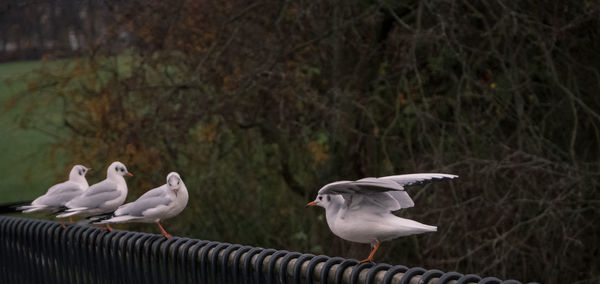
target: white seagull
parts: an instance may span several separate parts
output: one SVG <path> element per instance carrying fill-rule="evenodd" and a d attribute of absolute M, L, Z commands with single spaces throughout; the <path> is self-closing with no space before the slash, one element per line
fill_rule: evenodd
<path fill-rule="evenodd" d="M 121 162 L 115 161 L 107 168 L 107 178 L 104 180 L 91 186 L 81 194 L 65 204 L 67 208 L 66 212 L 56 217 L 62 218 L 77 215 L 86 217 L 109 213 L 117 209 L 125 200 L 128 191 L 126 182 L 123 176 L 133 176 Z M 112 230 L 107 224 L 107 229 Z"/>
<path fill-rule="evenodd" d="M 54 185 L 48 189 L 47 193 L 37 198 L 29 205 L 18 207 L 17 210 L 20 210 L 24 213 L 29 213 L 41 211 L 58 211 L 69 201 L 84 192 L 89 186 L 89 185 L 85 177 L 86 173 L 92 169 L 81 165 L 74 165 L 71 170 L 67 181 Z M 63 227 L 65 227 L 64 222 L 63 223 Z"/>
<path fill-rule="evenodd" d="M 360 262 L 373 261 L 373 257 L 382 242 L 404 236 L 437 231 L 437 227 L 423 224 L 412 220 L 398 217 L 390 212 L 414 206 L 414 203 L 403 187 L 438 179 L 453 179 L 459 177 L 455 175 L 436 173 L 420 173 L 412 174 L 389 176 L 378 178 L 365 178 L 355 181 L 339 181 L 327 184 L 320 189 L 315 200 L 307 204 L 307 206 L 319 206 L 325 208 L 327 223 L 333 233 L 343 239 L 354 242 L 370 244 L 372 249 L 368 257 Z"/>
<path fill-rule="evenodd" d="M 156 222 L 161 231 L 161 234 L 167 238 L 171 237 L 162 226 L 160 221 L 176 216 L 186 207 L 188 200 L 188 190 L 177 172 L 172 172 L 168 174 L 166 179 L 167 183 L 161 186 L 148 191 L 135 201 L 121 206 L 116 210 L 111 218 L 97 223 L 98 224 L 118 223 L 129 222 L 136 222 L 151 223 Z"/>

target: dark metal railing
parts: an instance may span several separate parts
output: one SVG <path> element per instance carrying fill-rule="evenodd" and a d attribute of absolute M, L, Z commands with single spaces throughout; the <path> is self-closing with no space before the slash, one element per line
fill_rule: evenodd
<path fill-rule="evenodd" d="M 406 267 L 399 265 L 364 263 L 358 264 L 356 260 L 262 248 L 194 239 L 174 237 L 167 240 L 161 235 L 115 230 L 111 232 L 88 226 L 69 226 L 64 230 L 59 222 L 0 216 L 0 283 L 390 283 L 433 284 L 449 283 L 512 284 L 521 282 L 513 280 L 502 281 L 494 277 L 482 278 L 476 275 Z"/>

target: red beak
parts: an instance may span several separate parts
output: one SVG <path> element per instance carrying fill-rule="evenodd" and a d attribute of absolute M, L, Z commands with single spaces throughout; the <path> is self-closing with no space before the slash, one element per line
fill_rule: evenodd
<path fill-rule="evenodd" d="M 134 176 L 133 175 L 132 173 L 128 172 L 126 175 L 130 177 Z"/>
<path fill-rule="evenodd" d="M 317 205 L 317 202 L 313 201 L 311 202 L 308 203 L 308 205 L 307 203 L 305 207 L 312 207 Z"/>
<path fill-rule="evenodd" d="M 87 168 L 87 171 L 91 171 L 93 169 L 91 168 Z"/>

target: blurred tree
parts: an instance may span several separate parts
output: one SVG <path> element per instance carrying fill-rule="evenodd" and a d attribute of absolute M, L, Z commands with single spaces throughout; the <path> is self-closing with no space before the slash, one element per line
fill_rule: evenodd
<path fill-rule="evenodd" d="M 71 159 L 108 163 L 115 159 L 123 160 L 136 175 L 130 186 L 133 196 L 162 183 L 169 170 L 179 171 L 191 191 L 190 208 L 172 222 L 172 231 L 200 238 L 353 257 L 364 255 L 368 248 L 345 243 L 330 234 L 320 211 L 303 209 L 303 204 L 314 197 L 319 187 L 334 180 L 415 172 L 447 172 L 461 175 L 460 181 L 409 190 L 417 206 L 399 214 L 438 226 L 439 233 L 406 238 L 386 244 L 378 259 L 394 263 L 468 272 L 547 283 L 595 282 L 600 274 L 598 228 L 600 118 L 598 32 L 598 3 L 593 1 L 343 1 L 205 1 L 201 0 L 105 2 L 106 40 L 89 46 L 83 56 L 62 62 L 65 66 L 37 71 L 23 100 L 30 102 L 32 116 L 48 101 L 64 101 L 64 125 L 74 133 L 55 145 L 73 151 Z"/>

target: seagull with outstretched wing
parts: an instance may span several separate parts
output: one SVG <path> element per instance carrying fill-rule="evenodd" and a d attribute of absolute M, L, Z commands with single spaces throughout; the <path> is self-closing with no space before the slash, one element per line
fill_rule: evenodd
<path fill-rule="evenodd" d="M 372 249 L 368 257 L 360 262 L 371 261 L 381 242 L 404 236 L 437 231 L 437 227 L 423 224 L 412 220 L 395 216 L 392 212 L 405 208 L 413 207 L 414 203 L 403 187 L 441 179 L 453 179 L 459 177 L 455 175 L 436 173 L 419 173 L 415 174 L 398 175 L 375 178 L 370 177 L 354 181 L 339 181 L 327 184 L 320 189 L 315 200 L 307 204 L 307 206 L 319 206 L 325 208 L 327 222 L 332 232 L 343 239 L 354 242 L 370 244 Z"/>

